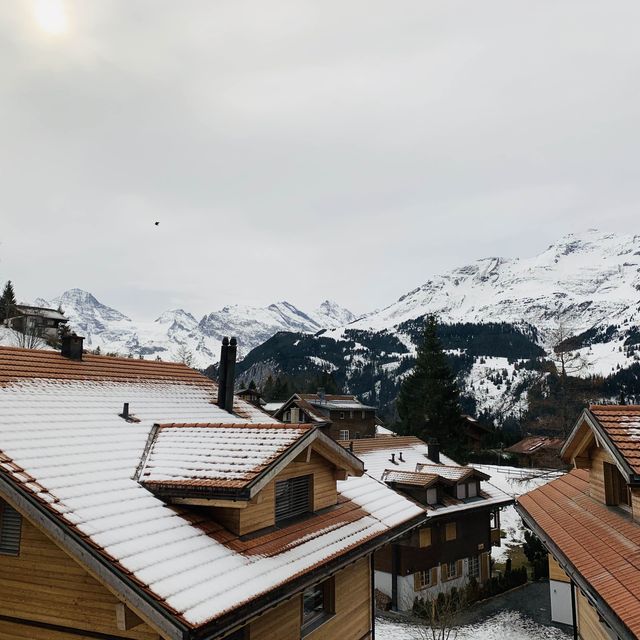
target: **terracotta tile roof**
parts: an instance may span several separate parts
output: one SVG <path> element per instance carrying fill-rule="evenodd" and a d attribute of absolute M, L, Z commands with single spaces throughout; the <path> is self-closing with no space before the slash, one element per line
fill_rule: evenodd
<path fill-rule="evenodd" d="M 522 496 L 517 499 L 518 508 L 533 519 L 566 559 L 602 598 L 633 634 L 640 637 L 640 536 L 640 525 L 589 496 L 589 470 L 574 470 L 568 474 Z"/>
<path fill-rule="evenodd" d="M 565 440 L 561 438 L 553 438 L 545 436 L 531 436 L 523 439 L 505 450 L 507 452 L 519 454 L 532 454 L 544 450 L 555 450 L 559 452 L 561 450 Z"/>
<path fill-rule="evenodd" d="M 350 448 L 352 442 L 353 448 L 353 453 L 357 455 L 373 451 L 382 450 L 387 450 L 392 451 L 396 449 L 402 449 L 414 446 L 423 447 L 426 456 L 427 450 L 427 444 L 415 436 L 396 436 L 398 437 L 380 438 L 371 438 L 355 439 L 352 441 L 340 441 L 340 444 L 346 448 Z"/>
<path fill-rule="evenodd" d="M 415 486 L 425 488 L 434 484 L 439 480 L 439 476 L 437 474 L 392 470 L 385 470 L 381 478 L 383 482 L 392 483 L 396 483 Z"/>
<path fill-rule="evenodd" d="M 608 435 L 614 445 L 636 474 L 640 474 L 640 406 L 635 405 L 590 405 L 589 410 Z"/>

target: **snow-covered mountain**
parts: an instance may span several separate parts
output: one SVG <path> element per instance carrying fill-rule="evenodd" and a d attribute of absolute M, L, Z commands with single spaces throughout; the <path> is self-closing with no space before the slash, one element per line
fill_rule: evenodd
<path fill-rule="evenodd" d="M 475 397 L 478 410 L 499 408 L 504 413 L 522 411 L 522 397 L 514 397 L 513 389 L 524 389 L 532 370 L 515 364 L 536 356 L 536 349 L 549 353 L 561 334 L 574 337 L 572 345 L 583 357 L 585 365 L 581 375 L 592 373 L 607 376 L 640 360 L 640 235 L 613 234 L 591 230 L 562 238 L 537 256 L 526 258 L 486 258 L 433 278 L 388 306 L 340 327 L 311 338 L 291 336 L 290 346 L 280 339 L 272 353 L 264 346 L 259 348 L 260 354 L 250 354 L 245 363 L 255 362 L 257 371 L 267 371 L 264 362 L 288 374 L 287 367 L 295 366 L 293 374 L 299 374 L 307 361 L 310 371 L 321 367 L 336 372 L 342 370 L 344 383 L 351 391 L 367 393 L 374 381 L 378 388 L 390 387 L 390 398 L 407 371 L 419 336 L 420 319 L 431 313 L 437 314 L 441 323 L 452 326 L 470 322 L 475 328 L 448 328 L 451 353 L 465 361 L 460 373 L 461 384 Z M 508 329 L 489 327 L 504 322 Z"/>
<path fill-rule="evenodd" d="M 217 361 L 221 338 L 226 335 L 238 337 L 240 358 L 279 331 L 293 331 L 305 333 L 314 333 L 320 330 L 336 327 L 354 319 L 353 314 L 335 303 L 326 300 L 317 310 L 307 314 L 288 302 L 278 302 L 265 308 L 235 305 L 211 313 L 198 320 L 190 313 L 182 309 L 174 309 L 166 311 L 153 321 L 133 320 L 119 311 L 100 302 L 91 293 L 78 289 L 72 289 L 51 300 L 37 299 L 35 305 L 61 308 L 70 320 L 70 327 L 85 338 L 85 344 L 88 349 L 100 348 L 101 352 L 168 359 L 176 359 L 180 347 L 185 347 L 192 353 L 194 366 L 205 367 Z"/>

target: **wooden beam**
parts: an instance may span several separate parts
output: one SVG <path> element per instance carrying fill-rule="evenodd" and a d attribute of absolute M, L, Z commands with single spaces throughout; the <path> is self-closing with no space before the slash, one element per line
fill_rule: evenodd
<path fill-rule="evenodd" d="M 198 498 L 174 498 L 169 499 L 171 503 L 175 504 L 195 506 L 214 507 L 221 507 L 235 509 L 243 509 L 247 507 L 249 503 L 248 501 L 216 499 Z"/>
<path fill-rule="evenodd" d="M 348 471 L 344 469 L 336 469 L 334 474 L 335 480 L 340 481 L 344 481 L 348 479 L 349 475 Z"/>
<path fill-rule="evenodd" d="M 115 605 L 116 607 L 116 625 L 119 631 L 128 631 L 144 623 L 138 616 L 123 603 L 119 603 Z"/>

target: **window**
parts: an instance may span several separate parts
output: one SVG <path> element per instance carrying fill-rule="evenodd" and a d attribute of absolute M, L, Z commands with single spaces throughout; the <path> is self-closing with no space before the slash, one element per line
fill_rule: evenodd
<path fill-rule="evenodd" d="M 438 501 L 438 497 L 437 490 L 436 488 L 430 488 L 428 489 L 427 490 L 427 503 L 431 505 L 435 505 Z"/>
<path fill-rule="evenodd" d="M 304 590 L 302 600 L 302 636 L 306 635 L 315 629 L 328 619 L 334 612 L 334 600 L 335 592 L 333 579 L 330 579 Z"/>
<path fill-rule="evenodd" d="M 431 586 L 431 573 L 430 569 L 425 571 L 421 571 L 417 572 L 417 585 L 419 589 L 423 589 L 427 588 Z"/>
<path fill-rule="evenodd" d="M 340 416 L 339 414 L 340 419 L 345 419 L 345 414 L 344 412 L 340 412 Z"/>
<path fill-rule="evenodd" d="M 449 561 L 447 564 L 447 575 L 448 579 L 452 579 L 456 577 L 457 577 L 457 562 L 455 561 Z"/>
<path fill-rule="evenodd" d="M 478 494 L 477 489 L 477 484 L 476 482 L 472 482 L 467 485 L 468 491 L 468 497 L 472 498 L 473 497 L 477 497 Z"/>
<path fill-rule="evenodd" d="M 490 528 L 491 530 L 495 530 L 499 528 L 500 524 L 499 515 L 499 511 L 495 510 L 494 510 L 490 512 Z"/>
<path fill-rule="evenodd" d="M 457 527 L 455 522 L 446 524 L 445 535 L 445 541 L 451 541 L 457 539 Z"/>
<path fill-rule="evenodd" d="M 468 558 L 469 576 L 470 577 L 480 578 L 480 556 L 473 556 Z"/>
<path fill-rule="evenodd" d="M 0 555 L 19 555 L 20 549 L 21 527 L 21 515 L 5 502 L 0 499 Z"/>
<path fill-rule="evenodd" d="M 307 475 L 284 480 L 276 481 L 275 490 L 275 516 L 276 524 L 288 519 L 301 516 L 311 511 L 311 476 Z"/>
<path fill-rule="evenodd" d="M 350 410 L 349 415 L 350 419 L 353 419 L 354 415 L 353 410 Z"/>
<path fill-rule="evenodd" d="M 365 410 L 362 410 L 361 415 L 362 420 L 364 420 L 366 416 L 366 414 Z"/>
<path fill-rule="evenodd" d="M 350 436 L 350 434 L 349 430 L 340 430 L 339 435 L 340 433 L 339 438 L 341 440 L 348 440 Z"/>
<path fill-rule="evenodd" d="M 288 410 L 284 413 L 283 421 L 286 423 L 290 423 L 291 421 L 291 412 L 292 411 Z"/>
<path fill-rule="evenodd" d="M 432 542 L 431 529 L 430 527 L 426 527 L 419 530 L 419 545 L 421 548 L 430 546 Z"/>
<path fill-rule="evenodd" d="M 466 496 L 466 489 L 465 484 L 461 483 L 461 484 L 456 485 L 456 497 L 461 500 L 464 500 Z"/>
<path fill-rule="evenodd" d="M 625 479 L 615 465 L 604 462 L 603 467 L 605 490 L 605 500 L 607 505 L 631 506 L 631 502 L 629 494 L 629 489 Z"/>

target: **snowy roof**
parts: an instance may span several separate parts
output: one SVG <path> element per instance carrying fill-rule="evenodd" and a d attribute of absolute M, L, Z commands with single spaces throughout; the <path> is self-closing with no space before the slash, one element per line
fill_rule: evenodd
<path fill-rule="evenodd" d="M 366 475 L 338 482 L 339 506 L 333 511 L 311 517 L 302 530 L 299 524 L 286 527 L 257 546 L 254 539 L 250 549 L 234 535 L 209 521 L 203 524 L 192 511 L 168 505 L 142 486 L 135 478 L 155 424 L 216 423 L 216 429 L 235 429 L 243 424 L 253 430 L 249 421 L 221 410 L 214 402 L 217 391 L 215 383 L 183 365 L 93 356 L 79 362 L 64 359 L 54 352 L 0 349 L 0 486 L 10 493 L 17 485 L 44 522 L 75 534 L 60 536 L 63 545 L 86 544 L 76 557 L 82 562 L 98 553 L 102 565 L 140 591 L 181 624 L 193 629 L 218 618 L 290 581 L 358 549 L 394 533 L 394 528 L 419 518 L 424 512 L 408 500 L 401 499 L 382 483 Z M 140 422 L 127 422 L 119 416 L 125 400 Z M 184 453 L 184 462 L 195 459 L 195 451 Z M 161 473 L 161 465 L 156 465 L 153 473 Z M 168 459 L 159 455 L 158 464 Z M 238 399 L 233 407 L 244 406 Z"/>
<path fill-rule="evenodd" d="M 565 440 L 561 438 L 553 438 L 545 436 L 529 436 L 521 440 L 505 450 L 507 452 L 519 454 L 532 454 L 540 450 L 554 450 L 558 452 L 561 450 Z"/>
<path fill-rule="evenodd" d="M 363 461 L 366 472 L 376 478 L 388 481 L 389 471 L 408 472 L 414 474 L 437 475 L 453 483 L 457 477 L 464 478 L 472 475 L 489 480 L 489 476 L 470 467 L 462 467 L 446 456 L 440 454 L 441 464 L 436 464 L 427 457 L 427 444 L 415 436 L 398 436 L 400 437 L 370 438 L 340 442 L 347 448 L 353 447 L 353 453 Z M 439 515 L 469 509 L 494 505 L 499 506 L 512 503 L 514 499 L 503 491 L 487 482 L 482 482 L 479 499 L 474 501 L 462 501 L 452 497 L 447 499 L 444 505 L 422 506 L 429 515 Z"/>
<path fill-rule="evenodd" d="M 395 483 L 416 486 L 424 488 L 428 487 L 434 484 L 439 480 L 439 476 L 436 474 L 431 474 L 416 472 L 389 470 L 384 470 L 381 480 L 387 483 Z"/>
<path fill-rule="evenodd" d="M 65 315 L 56 309 L 50 308 L 18 304 L 15 308 L 20 315 L 35 316 L 40 316 L 55 320 L 66 321 L 67 319 Z"/>
<path fill-rule="evenodd" d="M 435 474 L 447 480 L 459 482 L 468 478 L 474 476 L 484 480 L 489 480 L 490 476 L 479 471 L 472 467 L 457 466 L 451 466 L 440 464 L 419 463 L 416 468 L 416 471 L 428 474 Z"/>
<path fill-rule="evenodd" d="M 297 396 L 315 406 L 335 410 L 375 410 L 375 407 L 368 406 L 359 401 L 357 397 L 352 395 L 326 395 L 322 396 L 319 394 L 297 394 Z"/>
<path fill-rule="evenodd" d="M 284 403 L 280 402 L 268 402 L 262 407 L 264 411 L 271 414 L 275 412 L 282 407 Z"/>
<path fill-rule="evenodd" d="M 148 455 L 138 477 L 146 487 L 198 487 L 206 489 L 221 489 L 244 488 L 306 434 L 310 432 L 310 426 L 298 425 L 201 423 L 197 424 L 177 424 L 157 425 L 152 432 Z"/>

